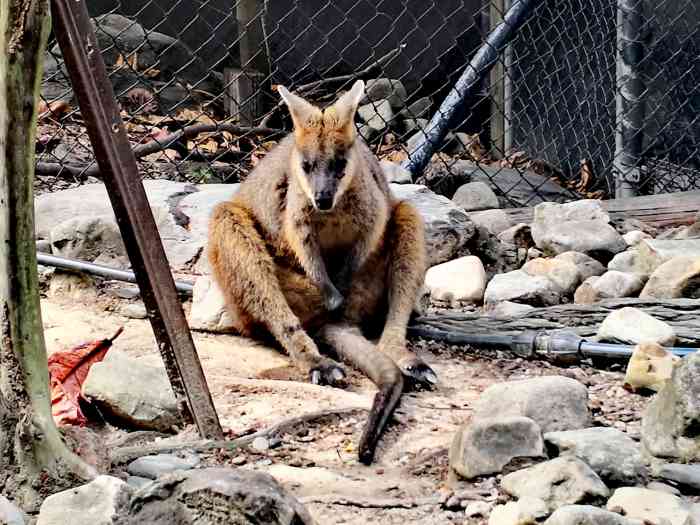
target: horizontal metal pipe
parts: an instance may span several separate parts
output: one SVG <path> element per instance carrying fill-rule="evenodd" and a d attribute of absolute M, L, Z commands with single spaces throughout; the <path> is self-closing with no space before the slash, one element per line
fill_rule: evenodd
<path fill-rule="evenodd" d="M 137 283 L 135 275 L 132 271 L 117 269 L 84 261 L 71 259 L 39 252 L 38 251 L 37 256 L 38 264 L 71 271 L 83 272 L 107 278 L 125 282 Z M 180 293 L 191 296 L 193 292 L 193 284 L 177 281 L 175 281 L 176 288 Z"/>

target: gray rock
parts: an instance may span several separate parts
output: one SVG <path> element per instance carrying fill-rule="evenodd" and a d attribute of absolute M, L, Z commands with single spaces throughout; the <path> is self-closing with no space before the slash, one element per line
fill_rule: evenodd
<path fill-rule="evenodd" d="M 671 494 L 677 496 L 682 496 L 682 493 L 676 488 L 668 484 L 657 481 L 652 481 L 647 484 L 646 488 L 650 490 Z"/>
<path fill-rule="evenodd" d="M 529 525 L 538 523 L 549 514 L 546 503 L 537 498 L 524 497 L 517 501 L 509 502 L 504 505 L 498 505 L 494 507 L 489 518 L 488 525 Z"/>
<path fill-rule="evenodd" d="M 652 237 L 647 233 L 640 230 L 634 230 L 624 234 L 623 237 L 628 246 L 632 247 L 635 246 L 645 239 L 651 239 Z"/>
<path fill-rule="evenodd" d="M 556 284 L 546 277 L 540 276 L 531 276 L 520 269 L 503 274 L 495 275 L 487 285 L 484 297 L 484 303 L 488 306 L 493 306 L 502 301 L 506 301 L 529 304 L 535 306 L 549 306 L 561 303 L 560 290 Z"/>
<path fill-rule="evenodd" d="M 37 525 L 64 525 L 68 522 L 72 525 L 112 525 L 121 508 L 126 506 L 133 490 L 126 483 L 115 477 L 102 475 L 98 477 L 90 483 L 54 494 L 46 498 L 41 506 Z"/>
<path fill-rule="evenodd" d="M 538 248 L 543 249 L 545 253 L 560 254 L 569 251 L 575 251 L 593 255 L 613 255 L 626 249 L 627 245 L 622 237 L 609 223 L 609 216 L 603 211 L 600 201 L 590 200 L 581 200 L 565 204 L 543 203 L 536 206 L 532 226 L 532 235 Z"/>
<path fill-rule="evenodd" d="M 390 188 L 395 197 L 400 200 L 405 200 L 413 204 L 420 213 L 424 221 L 426 230 L 426 241 L 428 257 L 428 265 L 431 266 L 452 259 L 457 252 L 472 238 L 475 232 L 475 228 L 466 213 L 458 208 L 447 198 L 436 194 L 424 186 L 411 184 L 391 184 Z"/>
<path fill-rule="evenodd" d="M 544 523 L 544 525 L 640 525 L 638 521 L 629 520 L 619 514 L 588 505 L 569 505 L 558 508 Z"/>
<path fill-rule="evenodd" d="M 646 298 L 664 299 L 685 298 L 700 299 L 700 256 L 678 256 L 664 263 L 653 272 L 641 293 L 639 297 Z"/>
<path fill-rule="evenodd" d="M 630 519 L 644 520 L 645 524 L 660 525 L 694 525 L 687 505 L 679 497 L 662 492 L 636 487 L 623 487 L 617 489 L 607 503 L 607 509 L 612 511 L 619 512 Z"/>
<path fill-rule="evenodd" d="M 644 287 L 644 277 L 638 274 L 625 273 L 617 271 L 608 271 L 598 278 L 593 285 L 598 298 L 621 298 L 634 296 Z"/>
<path fill-rule="evenodd" d="M 157 454 L 159 455 L 145 456 L 138 458 L 130 463 L 127 468 L 128 471 L 131 475 L 154 480 L 165 474 L 180 470 L 189 470 L 197 466 L 200 462 L 199 456 L 191 455 L 186 458 L 182 458 L 171 454 Z"/>
<path fill-rule="evenodd" d="M 651 274 L 663 264 L 677 257 L 687 257 L 700 258 L 700 239 L 684 240 L 669 240 L 647 239 L 642 241 L 637 245 L 638 257 L 637 271 L 641 273 Z"/>
<path fill-rule="evenodd" d="M 522 248 L 528 249 L 534 247 L 534 241 L 531 234 L 531 229 L 529 225 L 524 223 L 519 223 L 499 233 L 497 237 L 502 242 L 512 244 Z"/>
<path fill-rule="evenodd" d="M 37 240 L 36 243 L 36 248 L 37 252 L 42 253 L 50 254 L 52 253 L 51 248 L 51 242 L 48 240 Z"/>
<path fill-rule="evenodd" d="M 132 487 L 133 489 L 137 490 L 147 485 L 153 481 L 150 479 L 138 476 L 128 476 L 126 481 L 128 485 Z"/>
<path fill-rule="evenodd" d="M 411 118 L 407 118 L 401 122 L 401 132 L 404 136 L 412 134 L 421 130 L 425 130 L 429 122 L 427 119 L 419 118 L 415 119 Z"/>
<path fill-rule="evenodd" d="M 105 187 L 101 184 L 87 184 L 79 187 L 40 195 L 35 200 L 35 230 L 38 239 L 49 239 L 52 231 L 56 225 L 77 217 L 98 217 L 107 222 L 117 224 Z M 180 197 L 196 191 L 195 187 L 182 183 L 160 180 L 145 180 L 143 183 L 170 265 L 176 268 L 186 268 L 202 250 L 202 242 L 194 239 L 188 230 L 179 224 L 170 212 L 174 204 Z"/>
<path fill-rule="evenodd" d="M 485 418 L 493 414 L 501 416 L 524 416 L 536 421 L 544 433 L 585 428 L 590 426 L 590 417 L 588 411 L 588 393 L 586 387 L 574 379 L 558 376 L 541 377 L 495 384 L 485 390 L 481 395 L 474 408 L 474 418 Z"/>
<path fill-rule="evenodd" d="M 449 455 L 451 468 L 460 475 L 468 479 L 487 474 L 499 473 L 510 461 L 516 458 L 544 457 L 544 446 L 539 426 L 531 418 L 515 416 L 502 416 L 495 410 L 496 417 L 486 418 L 474 418 L 466 425 L 460 428 L 453 439 Z"/>
<path fill-rule="evenodd" d="M 135 494 L 130 503 L 128 515 L 120 518 L 116 525 L 139 523 L 154 525 L 189 525 L 209 523 L 220 523 L 270 525 L 312 525 L 314 521 L 303 505 L 290 495 L 268 474 L 241 469 L 208 468 L 185 471 L 179 471 L 163 477 L 143 488 Z"/>
<path fill-rule="evenodd" d="M 614 428 L 598 427 L 577 430 L 545 433 L 544 437 L 548 450 L 556 451 L 558 456 L 575 456 L 583 461 L 605 482 L 613 485 L 634 484 L 644 477 L 646 473 L 646 468 L 641 456 L 640 445 L 622 432 Z"/>
<path fill-rule="evenodd" d="M 554 283 L 560 291 L 561 294 L 568 295 L 574 292 L 575 288 L 581 282 L 581 276 L 578 268 L 573 262 L 563 259 L 555 259 L 536 258 L 530 260 L 522 267 L 522 271 L 532 276 L 544 276 Z"/>
<path fill-rule="evenodd" d="M 392 123 L 394 116 L 391 104 L 388 100 L 379 100 L 360 106 L 357 111 L 359 116 L 367 126 L 378 131 L 382 131 L 388 127 Z"/>
<path fill-rule="evenodd" d="M 504 301 L 497 304 L 489 313 L 490 316 L 501 319 L 509 319 L 514 317 L 518 317 L 534 309 L 532 306 L 524 304 L 516 303 L 509 301 Z"/>
<path fill-rule="evenodd" d="M 66 220 L 57 224 L 50 232 L 51 253 L 63 257 L 83 260 L 92 262 L 99 258 L 103 261 L 113 261 L 122 259 L 126 264 L 117 265 L 122 268 L 128 266 L 128 261 L 125 248 L 121 238 L 121 234 L 115 220 L 108 216 L 87 216 L 83 215 Z M 113 262 L 110 266 L 114 266 Z"/>
<path fill-rule="evenodd" d="M 396 163 L 381 159 L 380 164 L 387 180 L 389 183 L 404 184 L 410 184 L 412 181 L 411 173 L 400 165 Z"/>
<path fill-rule="evenodd" d="M 407 92 L 402 82 L 396 79 L 382 78 L 368 80 L 365 89 L 366 95 L 361 102 L 361 104 L 387 99 L 393 109 L 399 109 L 404 106 L 407 98 Z"/>
<path fill-rule="evenodd" d="M 430 117 L 430 112 L 432 105 L 432 100 L 428 97 L 421 97 L 399 112 L 399 116 L 406 119 L 426 119 Z"/>
<path fill-rule="evenodd" d="M 491 503 L 484 501 L 473 501 L 469 502 L 465 508 L 465 517 L 469 518 L 476 517 L 488 517 L 493 507 Z"/>
<path fill-rule="evenodd" d="M 600 299 L 598 293 L 594 287 L 595 283 L 601 278 L 598 276 L 592 276 L 585 280 L 576 290 L 574 296 L 574 304 L 592 304 Z"/>
<path fill-rule="evenodd" d="M 655 318 L 639 309 L 631 307 L 625 307 L 609 313 L 599 328 L 597 335 L 598 341 L 628 344 L 637 344 L 643 342 L 653 342 L 663 346 L 672 346 L 676 340 L 676 336 L 672 327 L 666 323 Z"/>
<path fill-rule="evenodd" d="M 23 512 L 9 500 L 3 496 L 0 495 L 0 522 L 4 525 L 24 525 L 26 522 Z"/>
<path fill-rule="evenodd" d="M 556 260 L 564 260 L 572 263 L 578 268 L 581 281 L 583 281 L 594 276 L 599 276 L 605 273 L 606 269 L 605 266 L 598 261 L 583 253 L 573 251 L 569 251 L 560 254 L 555 257 Z"/>
<path fill-rule="evenodd" d="M 594 471 L 578 458 L 570 456 L 564 456 L 524 469 L 509 474 L 503 477 L 500 487 L 509 494 L 518 498 L 530 497 L 540 499 L 546 503 L 550 512 L 564 505 L 573 504 L 584 501 L 601 500 L 609 496 L 609 490 Z"/>
<path fill-rule="evenodd" d="M 199 276 L 196 280 L 193 289 L 193 296 L 188 321 L 191 329 L 219 333 L 228 333 L 234 331 L 235 324 L 231 312 L 227 306 L 222 292 L 214 280 L 209 276 Z"/>
<path fill-rule="evenodd" d="M 512 223 L 509 217 L 504 210 L 498 209 L 493 209 L 482 211 L 469 213 L 469 217 L 477 227 L 483 227 L 493 235 L 497 235 L 512 226 Z"/>
<path fill-rule="evenodd" d="M 83 385 L 82 391 L 83 395 L 97 405 L 102 413 L 116 424 L 128 428 L 165 431 L 169 431 L 180 422 L 179 412 L 164 368 L 148 365 L 119 351 L 111 350 L 103 361 L 93 364 Z"/>
<path fill-rule="evenodd" d="M 493 191 L 490 186 L 482 182 L 472 182 L 463 185 L 458 188 L 452 200 L 455 204 L 466 211 L 475 211 L 495 209 L 499 208 L 500 206 L 497 196 Z"/>
<path fill-rule="evenodd" d="M 621 252 L 617 254 L 609 261 L 608 266 L 609 270 L 617 271 L 627 273 L 639 273 L 642 275 L 648 275 L 638 271 L 638 252 L 635 250 L 626 250 L 628 251 Z"/>
<path fill-rule="evenodd" d="M 139 302 L 140 303 L 133 303 L 124 305 L 119 309 L 120 314 L 126 317 L 133 319 L 147 319 L 147 312 L 144 304 Z"/>
<path fill-rule="evenodd" d="M 486 275 L 483 264 L 479 258 L 474 256 L 466 256 L 434 266 L 428 269 L 425 276 L 425 288 L 430 291 L 431 299 L 439 301 L 446 301 L 452 304 L 460 302 L 481 303 L 486 285 Z"/>
<path fill-rule="evenodd" d="M 662 478 L 692 489 L 696 491 L 700 491 L 700 464 L 663 464 L 658 470 L 657 475 Z"/>
<path fill-rule="evenodd" d="M 643 415 L 641 433 L 643 447 L 654 456 L 668 458 L 679 458 L 685 461 L 700 460 L 700 380 L 700 352 L 695 352 L 683 358 L 680 364 L 675 367 L 671 379 L 659 393 L 649 403 Z"/>

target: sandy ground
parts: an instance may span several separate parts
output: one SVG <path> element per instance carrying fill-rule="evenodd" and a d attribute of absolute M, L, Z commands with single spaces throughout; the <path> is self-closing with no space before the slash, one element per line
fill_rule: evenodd
<path fill-rule="evenodd" d="M 203 455 L 205 464 L 223 464 L 268 471 L 303 501 L 319 524 L 398 524 L 487 523 L 482 518 L 467 519 L 458 499 L 497 502 L 507 499 L 498 491 L 498 476 L 471 483 L 449 479 L 446 454 L 456 429 L 469 418 L 473 402 L 486 387 L 497 382 L 540 375 L 561 374 L 578 379 L 589 387 L 591 409 L 598 424 L 612 424 L 637 437 L 640 409 L 647 401 L 621 389 L 621 371 L 599 371 L 585 366 L 562 369 L 543 362 L 527 362 L 504 353 L 452 347 L 429 341 L 412 341 L 413 348 L 437 373 L 441 382 L 434 390 L 406 393 L 392 423 L 381 443 L 374 466 L 367 467 L 357 463 L 356 448 L 364 422 L 364 412 L 334 418 L 322 424 L 313 423 L 295 435 L 285 435 L 278 445 L 266 451 L 223 452 Z M 194 338 L 222 426 L 234 436 L 249 432 L 251 428 L 264 428 L 286 418 L 320 410 L 352 407 L 369 408 L 374 390 L 371 382 L 357 373 L 350 373 L 346 389 L 310 385 L 295 373 L 286 357 L 277 351 L 239 337 L 194 333 Z M 110 336 L 121 325 L 126 329 L 113 348 L 152 364 L 160 361 L 148 321 L 128 318 L 119 313 L 128 302 L 102 294 L 89 300 L 41 299 L 46 342 L 49 352 L 65 349 L 86 341 Z M 444 504 L 454 491 L 468 491 L 448 505 Z M 284 376 L 297 380 L 269 379 Z"/>

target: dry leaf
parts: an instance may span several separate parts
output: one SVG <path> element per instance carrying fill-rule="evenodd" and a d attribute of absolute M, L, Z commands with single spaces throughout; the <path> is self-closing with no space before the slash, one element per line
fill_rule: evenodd
<path fill-rule="evenodd" d="M 50 379 L 52 414 L 57 425 L 59 426 L 71 424 L 76 425 L 83 425 L 88 421 L 80 409 L 79 401 L 82 386 L 92 365 L 97 362 L 102 361 L 113 342 L 123 331 L 123 326 L 111 338 L 94 341 L 80 345 L 70 350 L 55 352 L 48 359 L 48 367 Z"/>
<path fill-rule="evenodd" d="M 50 117 L 56 119 L 58 119 L 66 113 L 70 111 L 70 106 L 67 102 L 60 100 L 51 102 L 48 104 L 42 100 L 39 105 L 38 110 L 38 119 L 40 122 Z"/>

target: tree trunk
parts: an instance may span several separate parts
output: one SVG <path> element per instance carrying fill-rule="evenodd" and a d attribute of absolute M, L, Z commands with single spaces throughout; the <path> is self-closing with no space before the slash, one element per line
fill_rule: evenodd
<path fill-rule="evenodd" d="M 0 383 L 0 489 L 26 510 L 35 510 L 43 497 L 60 489 L 95 476 L 95 471 L 67 448 L 52 418 L 50 402 L 48 369 L 39 302 L 37 267 L 35 250 L 33 184 L 35 157 L 35 141 L 38 97 L 42 75 L 42 61 L 50 26 L 48 0 L 0 0 Z"/>

